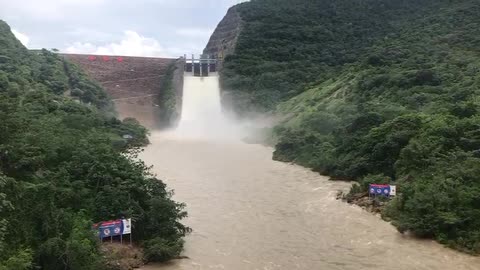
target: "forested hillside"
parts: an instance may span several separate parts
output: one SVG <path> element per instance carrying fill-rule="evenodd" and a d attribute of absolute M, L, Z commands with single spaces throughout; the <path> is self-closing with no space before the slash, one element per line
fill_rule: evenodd
<path fill-rule="evenodd" d="M 389 204 L 384 213 L 400 231 L 410 231 L 421 237 L 431 237 L 453 247 L 472 252 L 480 252 L 480 100 L 480 2 L 473 0 L 361 0 L 327 0 L 315 1 L 293 0 L 256 0 L 238 5 L 243 22 L 235 53 L 225 59 L 222 82 L 224 88 L 234 93 L 236 110 L 240 113 L 251 110 L 272 111 L 284 116 L 284 121 L 273 130 L 277 142 L 274 159 L 295 162 L 336 178 L 356 180 L 360 182 L 351 192 L 365 192 L 369 182 L 396 182 L 401 194 Z"/>
<path fill-rule="evenodd" d="M 48 51 L 30 52 L 18 42 L 5 22 L 0 21 L 0 270 L 42 269 L 47 270 L 89 270 L 106 269 L 99 248 L 99 243 L 90 227 L 95 222 L 130 216 L 133 221 L 134 241 L 145 248 L 148 260 L 165 260 L 178 255 L 183 245 L 182 238 L 189 229 L 178 222 L 187 214 L 183 211 L 183 205 L 173 201 L 164 184 L 150 173 L 144 164 L 134 159 L 139 147 L 147 144 L 146 130 L 133 119 L 121 121 L 114 118 L 111 103 L 101 87 L 89 80 L 77 67 Z"/>

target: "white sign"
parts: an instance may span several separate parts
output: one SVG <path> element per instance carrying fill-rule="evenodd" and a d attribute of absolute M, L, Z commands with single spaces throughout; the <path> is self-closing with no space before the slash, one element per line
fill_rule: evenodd
<path fill-rule="evenodd" d="M 131 219 L 124 219 L 122 220 L 123 226 L 123 232 L 124 236 L 126 234 L 131 234 Z"/>
<path fill-rule="evenodd" d="M 396 186 L 394 185 L 390 185 L 390 194 L 388 195 L 392 196 L 396 196 Z"/>

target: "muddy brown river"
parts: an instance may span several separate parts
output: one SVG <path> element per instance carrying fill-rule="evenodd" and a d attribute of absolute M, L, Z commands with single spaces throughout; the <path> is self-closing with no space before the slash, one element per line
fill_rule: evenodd
<path fill-rule="evenodd" d="M 179 139 L 167 134 L 154 133 L 151 139 L 152 143 L 140 157 L 147 163 L 154 166 L 154 172 L 175 191 L 175 200 L 186 202 L 189 218 L 183 221 L 195 231 L 186 238 L 186 249 L 184 253 L 190 259 L 178 260 L 166 265 L 148 265 L 144 270 L 193 269 L 265 270 L 282 269 L 356 270 L 365 269 L 406 269 L 480 269 L 480 259 L 450 250 L 432 241 L 420 241 L 401 235 L 389 224 L 357 207 L 335 200 L 336 193 L 349 187 L 348 183 L 330 181 L 326 178 L 299 166 L 272 161 L 272 148 L 236 142 Z"/>

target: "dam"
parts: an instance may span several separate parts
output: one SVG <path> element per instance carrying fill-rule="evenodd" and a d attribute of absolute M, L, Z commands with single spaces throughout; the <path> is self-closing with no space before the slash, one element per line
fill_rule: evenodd
<path fill-rule="evenodd" d="M 178 59 L 170 58 L 138 57 L 124 56 L 108 56 L 77 54 L 61 54 L 64 58 L 74 63 L 86 71 L 87 75 L 100 84 L 106 91 L 114 103 L 120 119 L 131 117 L 136 119 L 146 127 L 150 129 L 155 129 L 160 127 L 160 121 L 161 111 L 158 105 L 158 99 L 160 95 L 164 90 L 165 80 L 170 79 L 166 76 L 168 69 L 176 65 Z M 174 82 L 178 82 L 176 87 L 181 88 L 181 76 L 175 74 Z"/>

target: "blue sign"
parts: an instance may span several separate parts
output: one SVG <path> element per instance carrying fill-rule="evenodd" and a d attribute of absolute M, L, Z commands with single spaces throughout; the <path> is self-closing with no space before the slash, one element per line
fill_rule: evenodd
<path fill-rule="evenodd" d="M 131 234 L 132 232 L 132 223 L 131 219 L 117 219 L 119 220 L 114 220 L 101 222 L 93 225 L 93 229 L 97 231 L 98 235 L 101 239 L 109 237 L 119 236 L 120 235 Z"/>
<path fill-rule="evenodd" d="M 100 238 L 104 238 L 109 237 L 118 236 L 123 234 L 123 224 L 120 220 L 116 220 L 114 221 L 110 221 L 101 223 L 99 227 L 99 230 Z"/>
<path fill-rule="evenodd" d="M 390 196 L 391 192 L 391 187 L 390 185 L 382 184 L 370 184 L 369 187 L 369 194 L 372 195 Z"/>

